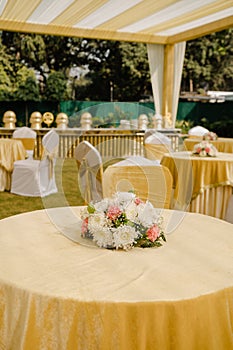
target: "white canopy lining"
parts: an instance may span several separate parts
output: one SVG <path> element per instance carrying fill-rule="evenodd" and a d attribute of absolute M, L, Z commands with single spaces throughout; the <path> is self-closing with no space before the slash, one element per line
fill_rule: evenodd
<path fill-rule="evenodd" d="M 175 123 L 183 62 L 185 50 L 185 42 L 207 34 L 229 28 L 233 25 L 233 0 L 32 0 L 1 0 L 0 5 L 0 30 L 6 30 L 20 32 L 32 32 L 42 34 L 110 40 L 141 42 L 147 43 L 150 68 L 152 77 L 152 87 L 155 103 L 156 113 L 164 116 L 168 122 L 170 117 L 170 127 L 174 127 Z"/>
<path fill-rule="evenodd" d="M 32 32 L 44 34 L 59 35 L 126 41 L 139 41 L 147 43 L 155 43 L 160 44 L 173 43 L 190 40 L 199 36 L 205 35 L 211 32 L 228 28 L 233 25 L 233 0 L 113 0 L 2 0 L 0 3 L 0 29 L 25 32 Z"/>

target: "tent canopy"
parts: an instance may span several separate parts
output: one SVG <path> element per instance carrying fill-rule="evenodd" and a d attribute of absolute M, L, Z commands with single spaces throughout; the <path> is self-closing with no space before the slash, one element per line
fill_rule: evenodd
<path fill-rule="evenodd" d="M 155 44 L 173 44 L 178 42 L 190 40 L 210 33 L 228 28 L 233 25 L 233 0 L 32 0 L 2 0 L 0 3 L 0 30 L 5 30 L 21 32 L 31 32 L 43 34 L 56 35 L 113 40 L 141 42 Z"/>
<path fill-rule="evenodd" d="M 20 32 L 31 32 L 41 34 L 75 37 L 105 40 L 112 40 L 138 42 L 142 42 L 147 44 L 152 84 L 156 113 L 164 117 L 165 127 L 174 127 L 175 123 L 184 55 L 186 41 L 221 30 L 233 27 L 233 0 L 1 0 L 0 5 L 0 30 Z"/>

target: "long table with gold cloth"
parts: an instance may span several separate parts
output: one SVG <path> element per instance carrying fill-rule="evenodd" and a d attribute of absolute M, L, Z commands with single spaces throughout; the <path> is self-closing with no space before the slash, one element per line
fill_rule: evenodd
<path fill-rule="evenodd" d="M 218 138 L 217 140 L 207 141 L 213 144 L 218 151 L 218 152 L 229 153 L 233 153 L 233 138 Z M 184 146 L 185 150 L 189 151 L 193 151 L 194 145 L 200 143 L 201 141 L 201 139 L 195 138 L 186 138 L 184 141 Z"/>
<path fill-rule="evenodd" d="M 22 142 L 20 140 L 10 139 L 6 139 L 0 139 L 0 191 L 10 190 L 11 184 L 11 176 L 13 169 L 14 162 L 18 160 L 22 160 L 26 158 L 27 154 Z"/>
<path fill-rule="evenodd" d="M 205 215 L 168 210 L 163 211 L 165 229 L 167 240 L 160 248 L 135 248 L 129 251 L 111 250 L 98 248 L 87 241 L 77 243 L 73 240 L 80 236 L 80 207 L 64 207 L 35 211 L 14 216 L 0 220 L 0 348 L 15 350 L 72 350 L 76 349 L 89 350 L 143 350 L 147 349 L 180 350 L 216 350 L 233 348 L 233 241 L 232 224 Z"/>
<path fill-rule="evenodd" d="M 233 154 L 225 153 L 218 153 L 216 157 L 201 157 L 185 151 L 183 152 L 175 152 L 165 154 L 160 163 L 168 168 L 173 176 L 174 195 L 173 202 L 173 208 L 181 210 L 189 210 L 193 212 L 197 212 L 223 219 L 225 218 L 226 213 L 229 201 L 232 195 L 233 177 Z"/>

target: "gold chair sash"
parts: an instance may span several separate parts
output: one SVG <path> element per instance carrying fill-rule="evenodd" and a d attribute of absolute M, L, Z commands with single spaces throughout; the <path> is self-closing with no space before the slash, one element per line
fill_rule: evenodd
<path fill-rule="evenodd" d="M 35 139 L 33 138 L 15 138 L 16 140 L 20 140 L 23 144 L 24 148 L 27 150 L 34 150 L 35 144 Z"/>

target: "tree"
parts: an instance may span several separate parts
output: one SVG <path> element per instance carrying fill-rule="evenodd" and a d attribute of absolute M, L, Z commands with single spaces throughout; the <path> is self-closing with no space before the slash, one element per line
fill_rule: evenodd
<path fill-rule="evenodd" d="M 183 90 L 193 90 L 199 91 L 207 89 L 212 90 L 223 90 L 230 91 L 232 88 L 233 62 L 233 29 L 229 29 L 196 39 L 187 43 L 184 64 L 183 70 L 182 85 Z"/>
<path fill-rule="evenodd" d="M 0 101 L 5 101 L 11 99 L 11 95 L 12 87 L 11 82 L 9 78 L 2 65 L 0 65 Z"/>
<path fill-rule="evenodd" d="M 95 41 L 92 46 L 97 48 L 95 56 L 89 55 L 88 62 L 89 73 L 85 76 L 91 82 L 86 90 L 89 99 L 94 100 L 102 100 L 133 101 L 137 101 L 145 94 L 151 94 L 151 87 L 149 67 L 146 48 L 145 44 L 115 42 L 111 41 Z"/>
<path fill-rule="evenodd" d="M 58 71 L 59 72 L 54 71 L 49 74 L 46 85 L 45 92 L 45 96 L 46 100 L 51 101 L 60 101 L 66 99 L 67 80 L 63 73 Z"/>
<path fill-rule="evenodd" d="M 38 85 L 36 79 L 35 73 L 33 69 L 30 69 L 24 66 L 23 66 L 17 71 L 16 75 L 16 79 L 14 92 L 16 101 L 19 98 L 25 101 L 28 100 L 38 101 L 39 97 L 39 90 Z"/>
<path fill-rule="evenodd" d="M 17 80 L 17 84 L 14 96 L 14 99 L 20 101 L 25 101 L 25 113 L 26 125 L 28 125 L 28 102 L 31 101 L 39 101 L 40 99 L 38 83 L 37 83 L 34 71 L 25 67 L 22 67 L 17 73 L 18 78 Z"/>

